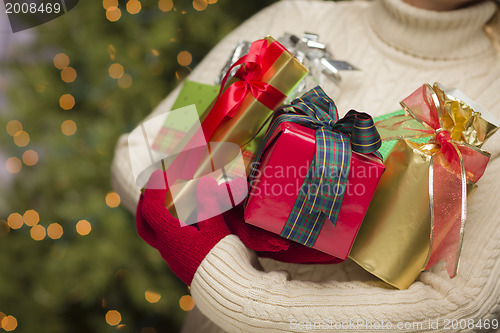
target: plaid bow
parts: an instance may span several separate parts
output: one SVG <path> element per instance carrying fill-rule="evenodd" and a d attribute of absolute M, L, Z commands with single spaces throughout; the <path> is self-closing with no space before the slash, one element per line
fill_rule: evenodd
<path fill-rule="evenodd" d="M 335 104 L 324 92 L 320 87 L 316 87 L 301 97 L 292 101 L 291 105 L 282 107 L 282 111 L 274 118 L 258 151 L 255 160 L 259 161 L 273 132 L 284 122 L 291 122 L 315 129 L 316 145 L 316 152 L 291 213 L 280 235 L 285 238 L 295 241 L 310 247 L 314 245 L 325 219 L 328 218 L 335 226 L 346 188 L 352 150 L 361 153 L 375 153 L 381 145 L 381 140 L 371 117 L 368 114 L 350 110 L 344 118 L 340 119 Z M 252 169 L 250 176 L 251 185 L 256 169 Z M 292 107 L 292 112 L 283 113 L 283 109 Z"/>

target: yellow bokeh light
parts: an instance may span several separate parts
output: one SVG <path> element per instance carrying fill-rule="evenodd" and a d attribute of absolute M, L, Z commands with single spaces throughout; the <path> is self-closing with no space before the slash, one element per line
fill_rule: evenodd
<path fill-rule="evenodd" d="M 141 5 L 140 1 L 136 0 L 129 0 L 126 5 L 127 11 L 131 14 L 136 14 L 140 12 L 141 10 Z"/>
<path fill-rule="evenodd" d="M 193 299 L 190 295 L 185 295 L 181 297 L 179 301 L 180 308 L 185 311 L 190 311 L 194 308 L 195 304 L 195 303 Z"/>
<path fill-rule="evenodd" d="M 75 69 L 71 67 L 65 67 L 61 72 L 61 78 L 64 82 L 68 83 L 73 82 L 76 78 L 77 77 L 77 73 Z"/>
<path fill-rule="evenodd" d="M 23 215 L 23 220 L 26 225 L 31 226 L 35 226 L 40 220 L 38 212 L 37 212 L 34 210 L 27 210 Z"/>
<path fill-rule="evenodd" d="M 22 163 L 20 159 L 16 157 L 12 157 L 6 160 L 6 168 L 9 173 L 14 174 L 19 173 L 22 167 Z"/>
<path fill-rule="evenodd" d="M 59 102 L 60 107 L 65 110 L 69 110 L 73 108 L 75 104 L 75 100 L 73 96 L 70 94 L 65 94 L 60 97 Z"/>
<path fill-rule="evenodd" d="M 122 65 L 118 63 L 115 63 L 111 65 L 110 66 L 108 69 L 109 76 L 115 79 L 117 79 L 121 78 L 124 74 L 124 69 Z"/>
<path fill-rule="evenodd" d="M 80 220 L 76 225 L 76 229 L 77 233 L 83 236 L 88 235 L 91 231 L 91 223 L 86 220 Z"/>
<path fill-rule="evenodd" d="M 61 130 L 64 135 L 69 136 L 73 135 L 76 133 L 77 127 L 76 123 L 72 120 L 65 120 L 61 125 Z"/>
<path fill-rule="evenodd" d="M 148 302 L 151 303 L 156 303 L 161 299 L 161 295 L 158 293 L 148 290 L 145 293 L 145 297 Z"/>
<path fill-rule="evenodd" d="M 53 223 L 48 226 L 47 231 L 48 236 L 52 239 L 58 239 L 62 237 L 63 233 L 63 229 L 61 225 L 57 223 Z"/>
<path fill-rule="evenodd" d="M 114 60 L 116 55 L 116 50 L 114 46 L 115 45 L 110 44 L 108 47 L 108 53 L 110 57 L 111 60 Z"/>
<path fill-rule="evenodd" d="M 121 10 L 116 6 L 110 6 L 106 11 L 106 17 L 109 21 L 114 22 L 118 21 L 120 19 L 121 15 Z"/>
<path fill-rule="evenodd" d="M 107 312 L 105 316 L 106 321 L 110 326 L 114 326 L 118 325 L 121 321 L 121 315 L 118 311 L 114 310 L 111 310 Z"/>
<path fill-rule="evenodd" d="M 64 53 L 60 53 L 56 55 L 55 55 L 53 59 L 54 66 L 57 68 L 62 70 L 63 69 L 68 66 L 69 66 L 70 61 L 68 56 Z"/>
<path fill-rule="evenodd" d="M 30 233 L 31 236 L 33 240 L 39 241 L 44 239 L 46 235 L 46 230 L 43 226 L 39 225 L 36 225 L 31 228 Z"/>
<path fill-rule="evenodd" d="M 21 122 L 17 120 L 12 120 L 8 122 L 6 126 L 6 129 L 9 135 L 14 136 L 18 133 L 18 132 L 23 130 L 23 127 Z"/>
<path fill-rule="evenodd" d="M 193 6 L 197 11 L 201 11 L 207 8 L 208 5 L 207 0 L 193 0 Z"/>
<path fill-rule="evenodd" d="M 20 131 L 15 134 L 14 139 L 15 144 L 20 147 L 24 147 L 28 145 L 30 140 L 30 137 L 28 133 L 24 131 Z"/>
<path fill-rule="evenodd" d="M 7 220 L 9 227 L 13 229 L 18 229 L 22 227 L 23 223 L 23 217 L 18 213 L 14 213 L 10 214 Z"/>
<path fill-rule="evenodd" d="M 192 61 L 192 56 L 190 52 L 186 51 L 182 51 L 178 54 L 177 59 L 178 63 L 182 66 L 188 66 Z"/>
<path fill-rule="evenodd" d="M 119 194 L 115 192 L 111 192 L 107 194 L 105 199 L 106 201 L 106 203 L 109 207 L 114 208 L 119 206 L 121 201 Z"/>
<path fill-rule="evenodd" d="M 17 328 L 18 325 L 17 320 L 14 316 L 10 315 L 8 315 L 3 318 L 0 323 L 0 327 L 4 329 L 4 330 L 8 332 L 13 331 Z"/>
<path fill-rule="evenodd" d="M 173 6 L 173 1 L 171 0 L 159 0 L 158 5 L 159 9 L 164 12 L 168 12 L 168 11 L 172 10 Z"/>
<path fill-rule="evenodd" d="M 38 153 L 35 151 L 30 149 L 24 152 L 22 158 L 23 162 L 28 166 L 34 166 L 38 161 Z"/>
<path fill-rule="evenodd" d="M 155 49 L 151 49 L 152 54 L 155 56 L 159 56 L 159 51 Z"/>
<path fill-rule="evenodd" d="M 111 7 L 118 7 L 118 0 L 103 0 L 103 8 L 107 10 L 108 9 Z"/>
<path fill-rule="evenodd" d="M 208 2 L 207 0 L 208 4 L 213 4 L 217 3 L 217 0 L 208 0 Z"/>
<path fill-rule="evenodd" d="M 118 79 L 118 84 L 120 88 L 125 89 L 130 88 L 133 82 L 133 81 L 132 77 L 128 74 L 124 74 L 121 78 Z"/>

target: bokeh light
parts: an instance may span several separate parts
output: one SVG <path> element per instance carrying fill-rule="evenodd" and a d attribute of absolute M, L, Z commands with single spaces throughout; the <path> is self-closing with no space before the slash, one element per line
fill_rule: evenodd
<path fill-rule="evenodd" d="M 65 120 L 61 125 L 61 130 L 64 135 L 69 136 L 73 135 L 76 133 L 77 127 L 76 123 L 72 120 Z"/>
<path fill-rule="evenodd" d="M 193 299 L 190 295 L 185 295 L 181 297 L 179 301 L 180 308 L 185 311 L 190 311 L 194 308 L 195 304 L 195 303 Z"/>
<path fill-rule="evenodd" d="M 5 166 L 6 164 L 6 169 L 9 173 L 14 174 L 15 174 L 21 171 L 22 165 L 22 163 L 20 159 L 16 157 L 11 157 L 6 161 Z"/>
<path fill-rule="evenodd" d="M 40 220 L 38 212 L 37 212 L 34 210 L 27 210 L 23 215 L 23 220 L 26 225 L 30 226 L 34 226 L 39 223 Z"/>
<path fill-rule="evenodd" d="M 18 132 L 23 130 L 23 127 L 21 122 L 17 120 L 12 120 L 8 122 L 6 126 L 7 133 L 12 136 L 15 136 Z"/>
<path fill-rule="evenodd" d="M 127 11 L 131 14 L 136 14 L 140 12 L 141 10 L 141 5 L 140 1 L 136 0 L 129 0 L 126 5 Z"/>
<path fill-rule="evenodd" d="M 148 302 L 151 303 L 156 303 L 161 299 L 161 295 L 158 293 L 148 290 L 145 293 L 145 297 Z"/>
<path fill-rule="evenodd" d="M 18 324 L 17 320 L 14 316 L 10 315 L 8 315 L 3 318 L 0 323 L 0 327 L 4 329 L 5 331 L 9 332 L 13 331 L 17 328 Z"/>
<path fill-rule="evenodd" d="M 13 229 L 18 229 L 22 227 L 23 223 L 23 217 L 18 213 L 14 213 L 10 214 L 7 220 L 9 227 Z"/>
<path fill-rule="evenodd" d="M 106 17 L 109 21 L 114 22 L 118 21 L 121 17 L 121 11 L 118 7 L 114 6 L 110 6 L 106 11 Z"/>
<path fill-rule="evenodd" d="M 158 5 L 159 9 L 164 12 L 168 12 L 168 11 L 172 10 L 173 6 L 173 1 L 171 0 L 159 0 Z"/>
<path fill-rule="evenodd" d="M 118 79 L 118 86 L 123 89 L 125 89 L 130 88 L 133 82 L 133 81 L 132 77 L 128 74 L 125 73 L 122 77 Z"/>
<path fill-rule="evenodd" d="M 89 221 L 85 220 L 80 220 L 76 225 L 76 229 L 77 233 L 83 236 L 88 235 L 91 231 L 91 225 Z"/>
<path fill-rule="evenodd" d="M 110 65 L 108 69 L 109 76 L 115 79 L 117 79 L 121 78 L 124 74 L 124 69 L 122 65 L 118 63 L 113 63 L 115 64 Z"/>
<path fill-rule="evenodd" d="M 63 233 L 63 229 L 61 225 L 57 223 L 53 223 L 48 226 L 47 231 L 48 236 L 52 239 L 58 239 L 62 237 Z"/>
<path fill-rule="evenodd" d="M 30 149 L 24 152 L 22 158 L 23 162 L 28 166 L 34 166 L 38 161 L 38 153 L 35 151 Z"/>
<path fill-rule="evenodd" d="M 31 228 L 30 233 L 31 236 L 33 240 L 39 241 L 44 239 L 46 235 L 46 229 L 41 225 L 36 225 Z"/>
<path fill-rule="evenodd" d="M 65 67 L 61 72 L 61 78 L 64 82 L 69 83 L 73 82 L 76 78 L 77 77 L 77 73 L 75 69 L 71 67 Z"/>
<path fill-rule="evenodd" d="M 114 46 L 115 45 L 110 44 L 108 47 L 108 53 L 111 60 L 114 60 L 116 56 L 116 50 Z"/>
<path fill-rule="evenodd" d="M 121 315 L 118 311 L 114 310 L 110 310 L 106 313 L 105 317 L 106 321 L 110 326 L 114 326 L 118 325 L 121 321 Z"/>
<path fill-rule="evenodd" d="M 69 66 L 70 61 L 68 56 L 64 53 L 60 53 L 56 55 L 55 55 L 53 59 L 54 66 L 57 68 L 62 70 L 63 69 L 68 66 Z"/>
<path fill-rule="evenodd" d="M 75 100 L 73 96 L 70 94 L 65 94 L 60 97 L 59 102 L 60 107 L 65 110 L 69 110 L 73 108 L 75 104 Z"/>
<path fill-rule="evenodd" d="M 159 57 L 159 51 L 155 49 L 151 49 L 152 54 L 157 57 L 158 55 Z"/>
<path fill-rule="evenodd" d="M 14 142 L 17 146 L 22 147 L 24 147 L 28 145 L 30 140 L 30 137 L 28 133 L 24 131 L 18 131 L 14 136 Z"/>
<path fill-rule="evenodd" d="M 190 52 L 186 51 L 182 51 L 178 54 L 177 59 L 178 63 L 182 66 L 187 66 L 191 64 L 192 60 L 192 56 Z"/>
<path fill-rule="evenodd" d="M 106 203 L 109 207 L 114 208 L 119 206 L 121 201 L 119 194 L 115 192 L 111 192 L 107 194 L 105 199 L 106 201 Z"/>
<path fill-rule="evenodd" d="M 207 8 L 208 5 L 207 0 L 193 0 L 193 6 L 197 11 L 201 11 Z"/>
<path fill-rule="evenodd" d="M 103 8 L 107 10 L 108 9 L 111 7 L 118 7 L 119 3 L 118 4 L 118 0 L 103 0 Z"/>
<path fill-rule="evenodd" d="M 208 0 L 208 2 L 207 0 L 208 4 L 213 4 L 217 3 L 217 0 Z"/>

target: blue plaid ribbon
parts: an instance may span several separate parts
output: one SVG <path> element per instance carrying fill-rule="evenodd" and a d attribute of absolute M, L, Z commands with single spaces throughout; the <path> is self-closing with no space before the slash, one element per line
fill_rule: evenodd
<path fill-rule="evenodd" d="M 375 153 L 381 145 L 381 140 L 370 115 L 352 110 L 343 118 L 339 119 L 337 108 L 334 103 L 324 92 L 320 87 L 316 87 L 301 97 L 294 100 L 290 105 L 280 108 L 272 122 L 255 157 L 255 162 L 260 160 L 274 131 L 284 122 L 296 123 L 310 128 L 315 129 L 316 147 L 316 152 L 300 190 L 292 211 L 280 235 L 285 238 L 295 241 L 310 247 L 314 245 L 324 222 L 328 218 L 335 226 L 346 188 L 352 150 L 361 153 Z M 257 170 L 252 168 L 249 181 L 251 185 Z M 291 107 L 291 112 L 284 111 Z"/>

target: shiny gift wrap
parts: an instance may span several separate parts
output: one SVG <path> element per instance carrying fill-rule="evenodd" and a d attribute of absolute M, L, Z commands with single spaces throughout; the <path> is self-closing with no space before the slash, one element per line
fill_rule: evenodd
<path fill-rule="evenodd" d="M 381 160 L 374 154 L 380 146 L 380 137 L 374 127 L 372 118 L 366 114 L 351 110 L 344 118 L 340 119 L 334 104 L 318 86 L 292 103 L 293 111 L 278 115 L 271 124 L 261 147 L 256 155 L 256 163 L 252 165 L 252 171 L 250 175 L 250 193 L 245 209 L 245 221 L 251 224 L 278 234 L 283 237 L 332 255 L 342 260 L 346 259 L 362 220 L 384 169 Z"/>
<path fill-rule="evenodd" d="M 245 55 L 232 65 L 222 83 L 219 95 L 201 117 L 201 129 L 207 142 L 222 142 L 233 143 L 239 146 L 246 161 L 250 161 L 264 135 L 266 123 L 274 111 L 307 73 L 308 71 L 297 59 L 280 44 L 270 37 L 255 41 L 250 47 L 249 53 Z M 213 164 L 209 156 L 223 156 L 225 151 L 210 151 L 209 155 L 206 149 L 201 148 L 182 152 L 170 165 L 165 165 L 170 182 L 176 179 L 196 179 L 213 171 Z M 184 196 L 190 196 L 196 186 L 196 181 L 183 183 L 186 190 L 179 190 L 174 198 L 170 192 L 167 196 L 166 207 L 176 216 L 175 201 L 185 201 Z M 240 66 L 233 77 L 229 77 L 232 69 Z M 193 131 L 187 138 L 196 136 Z M 189 147 L 188 142 L 180 143 Z M 196 208 L 192 204 L 194 213 Z M 228 161 L 233 158 L 228 156 Z"/>
<path fill-rule="evenodd" d="M 489 160 L 489 154 L 479 148 L 498 128 L 479 113 L 481 109 L 459 91 L 447 92 L 437 84 L 424 85 L 400 103 L 407 114 L 392 117 L 375 124 L 384 140 L 398 140 L 385 162 L 386 168 L 350 254 L 351 258 L 371 273 L 399 289 L 407 289 L 415 280 L 421 271 L 429 268 L 441 260 L 445 261 L 450 278 L 457 273 L 466 217 L 467 197 L 483 173 Z M 416 143 L 412 139 L 429 137 L 426 143 Z"/>

